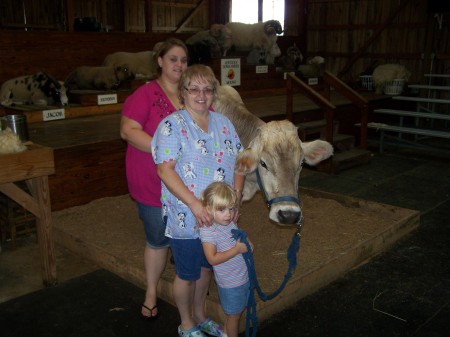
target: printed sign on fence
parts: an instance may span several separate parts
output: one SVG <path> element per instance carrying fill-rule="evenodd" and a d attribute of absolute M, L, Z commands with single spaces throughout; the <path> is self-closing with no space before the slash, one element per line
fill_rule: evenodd
<path fill-rule="evenodd" d="M 235 58 L 233 59 L 221 59 L 221 85 L 239 86 L 241 83 L 241 77 L 240 58 Z"/>

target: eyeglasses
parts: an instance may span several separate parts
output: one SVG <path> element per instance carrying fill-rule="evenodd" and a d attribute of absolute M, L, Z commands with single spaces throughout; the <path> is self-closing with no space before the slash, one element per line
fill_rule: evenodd
<path fill-rule="evenodd" d="M 215 90 L 211 88 L 208 88 L 202 89 L 194 87 L 195 88 L 189 88 L 185 87 L 185 90 L 190 94 L 195 96 L 200 94 L 200 92 L 203 92 L 206 96 L 210 96 L 214 94 Z"/>

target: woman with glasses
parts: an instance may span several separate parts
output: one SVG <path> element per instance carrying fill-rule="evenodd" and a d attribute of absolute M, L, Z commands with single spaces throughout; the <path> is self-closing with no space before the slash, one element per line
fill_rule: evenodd
<path fill-rule="evenodd" d="M 152 320 L 158 316 L 157 299 L 157 285 L 166 265 L 169 245 L 168 238 L 164 236 L 165 224 L 162 219 L 161 200 L 161 181 L 156 171 L 156 167 L 151 154 L 151 140 L 160 121 L 167 116 L 181 107 L 178 92 L 178 87 L 182 73 L 187 69 L 188 51 L 186 45 L 180 40 L 171 38 L 161 43 L 156 54 L 158 65 L 158 78 L 141 86 L 131 95 L 127 98 L 123 106 L 120 130 L 121 137 L 127 142 L 126 163 L 126 171 L 129 193 L 137 204 L 139 216 L 143 223 L 146 235 L 146 245 L 144 251 L 144 265 L 147 285 L 145 299 L 142 305 L 141 312 L 143 318 Z"/>
<path fill-rule="evenodd" d="M 161 198 L 163 206 L 163 215 L 166 222 L 166 232 L 175 262 L 176 274 L 173 284 L 173 295 L 182 321 L 178 329 L 179 336 L 192 337 L 204 337 L 205 333 L 215 336 L 223 336 L 223 327 L 206 316 L 204 310 L 204 306 L 210 282 L 212 268 L 205 257 L 199 235 L 199 226 L 211 226 L 213 220 L 199 199 L 204 189 L 214 181 L 223 181 L 233 186 L 235 190 L 242 191 L 245 177 L 234 173 L 236 157 L 242 147 L 235 128 L 228 118 L 210 109 L 216 94 L 217 79 L 209 66 L 197 64 L 189 67 L 183 74 L 179 84 L 179 93 L 183 104 L 183 108 L 167 117 L 159 124 L 152 141 L 152 151 L 158 174 L 163 182 Z M 238 192 L 239 205 L 242 193 Z M 236 211 L 234 221 L 239 217 Z"/>

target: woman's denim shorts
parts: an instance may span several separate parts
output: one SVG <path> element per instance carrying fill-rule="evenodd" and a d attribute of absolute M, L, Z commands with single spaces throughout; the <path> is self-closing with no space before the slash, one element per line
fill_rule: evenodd
<path fill-rule="evenodd" d="M 169 239 L 165 236 L 165 232 L 166 226 L 163 222 L 162 215 L 162 211 L 161 207 L 150 206 L 137 202 L 139 216 L 144 225 L 145 232 L 146 236 L 147 246 L 156 249 L 166 248 L 169 247 Z"/>
<path fill-rule="evenodd" d="M 175 263 L 176 273 L 180 279 L 188 281 L 195 281 L 199 279 L 201 274 L 201 268 L 212 269 L 205 256 L 201 242 L 199 238 L 195 239 L 170 239 L 170 246 Z"/>

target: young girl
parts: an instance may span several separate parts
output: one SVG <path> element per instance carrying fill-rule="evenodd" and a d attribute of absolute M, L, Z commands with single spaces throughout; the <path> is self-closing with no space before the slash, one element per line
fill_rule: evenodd
<path fill-rule="evenodd" d="M 235 240 L 232 236 L 231 229 L 237 229 L 237 225 L 233 220 L 237 204 L 237 197 L 235 192 L 231 186 L 223 182 L 214 182 L 205 189 L 201 197 L 202 203 L 210 215 L 213 219 L 213 226 L 204 226 L 200 228 L 200 235 L 205 255 L 208 261 L 213 267 L 216 282 L 222 307 L 226 316 L 225 325 L 225 336 L 232 337 L 238 337 L 239 322 L 241 315 L 246 307 L 250 290 L 250 286 L 247 268 L 242 253 L 248 252 L 245 244 Z"/>

